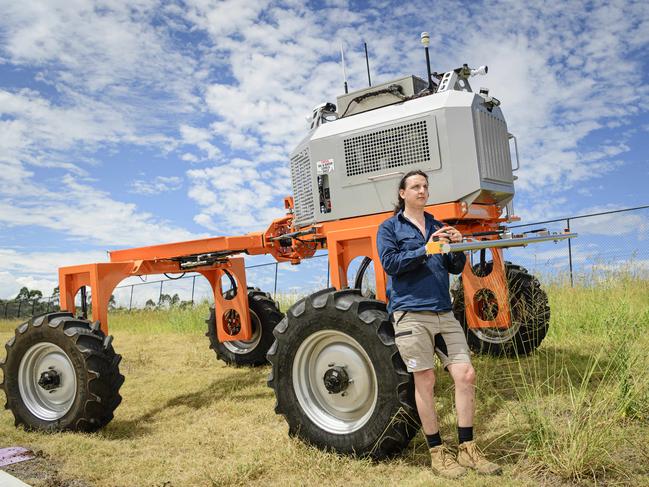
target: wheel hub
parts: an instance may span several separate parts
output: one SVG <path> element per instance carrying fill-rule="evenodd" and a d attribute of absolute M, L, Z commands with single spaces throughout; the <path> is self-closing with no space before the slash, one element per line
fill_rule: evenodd
<path fill-rule="evenodd" d="M 61 379 L 59 373 L 55 369 L 51 368 L 47 370 L 42 372 L 39 380 L 38 385 L 45 390 L 50 391 L 57 389 L 61 386 Z"/>
<path fill-rule="evenodd" d="M 77 394 L 77 380 L 74 366 L 72 360 L 63 349 L 54 343 L 46 342 L 40 342 L 35 344 L 26 351 L 20 362 L 18 373 L 18 380 L 20 395 L 27 409 L 35 416 L 41 420 L 48 421 L 54 421 L 63 417 L 71 409 Z"/>
<path fill-rule="evenodd" d="M 344 366 L 333 366 L 325 372 L 323 379 L 325 387 L 330 394 L 337 394 L 346 390 L 349 384 L 350 380 Z"/>
<path fill-rule="evenodd" d="M 341 331 L 329 329 L 314 332 L 302 342 L 295 354 L 292 370 L 294 392 L 302 409 L 309 418 L 322 429 L 333 434 L 348 434 L 362 428 L 371 418 L 378 400 L 378 383 L 373 364 L 362 345 L 349 335 Z"/>
<path fill-rule="evenodd" d="M 246 341 L 242 340 L 227 341 L 223 342 L 224 347 L 233 353 L 243 355 L 254 351 L 259 344 L 262 338 L 262 327 L 261 322 L 257 314 L 250 308 L 250 315 L 253 335 L 251 339 Z"/>

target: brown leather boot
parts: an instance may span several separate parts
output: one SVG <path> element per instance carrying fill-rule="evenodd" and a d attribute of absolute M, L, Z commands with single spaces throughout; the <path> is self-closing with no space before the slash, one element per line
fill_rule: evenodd
<path fill-rule="evenodd" d="M 494 475 L 499 474 L 503 471 L 500 466 L 488 460 L 475 443 L 475 441 L 469 441 L 460 444 L 458 448 L 457 462 L 462 466 L 475 470 L 481 474 Z"/>
<path fill-rule="evenodd" d="M 439 475 L 448 478 L 459 478 L 467 473 L 467 469 L 459 465 L 451 451 L 444 445 L 441 445 L 436 447 L 430 448 L 431 460 L 431 465 L 434 472 Z"/>

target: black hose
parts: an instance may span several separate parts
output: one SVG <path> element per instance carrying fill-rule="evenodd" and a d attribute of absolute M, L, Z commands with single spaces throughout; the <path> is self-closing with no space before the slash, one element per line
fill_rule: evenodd
<path fill-rule="evenodd" d="M 180 276 L 176 277 L 173 277 L 167 274 L 168 273 L 163 273 L 164 276 L 171 280 L 177 280 L 182 278 L 185 276 L 186 272 L 183 272 Z"/>
<path fill-rule="evenodd" d="M 362 284 L 365 272 L 366 272 L 369 265 L 372 261 L 372 259 L 366 256 L 361 263 L 357 272 L 354 283 L 354 288 L 358 289 L 362 289 Z"/>

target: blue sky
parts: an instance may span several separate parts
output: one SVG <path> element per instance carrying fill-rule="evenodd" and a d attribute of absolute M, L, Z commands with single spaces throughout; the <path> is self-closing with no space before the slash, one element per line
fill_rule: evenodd
<path fill-rule="evenodd" d="M 351 89 L 366 86 L 363 41 L 369 44 L 373 80 L 377 82 L 409 74 L 425 75 L 419 32 L 430 31 L 433 69 L 441 72 L 462 65 L 489 65 L 489 74 L 477 81 L 501 101 L 510 131 L 517 135 L 522 166 L 517 183 L 516 212 L 527 221 L 648 204 L 649 162 L 649 84 L 649 4 L 645 2 L 406 2 L 294 2 L 188 0 L 184 2 L 141 0 L 95 2 L 75 0 L 41 2 L 0 0 L 0 299 L 14 296 L 22 286 L 52 291 L 58 266 L 106 260 L 105 250 L 264 229 L 272 219 L 282 214 L 282 198 L 290 193 L 288 154 L 305 133 L 311 108 L 324 101 L 334 101 L 342 86 L 338 43 L 344 42 Z M 649 231 L 644 217 L 638 215 L 615 222 L 609 232 L 645 239 Z M 322 280 L 322 264 L 311 265 L 320 275 L 303 279 Z"/>

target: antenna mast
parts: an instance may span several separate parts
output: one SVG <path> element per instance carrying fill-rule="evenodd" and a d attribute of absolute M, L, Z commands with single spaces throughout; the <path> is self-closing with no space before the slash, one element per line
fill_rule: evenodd
<path fill-rule="evenodd" d="M 344 82 L 344 86 L 345 94 L 348 94 L 348 87 L 346 71 L 344 53 L 343 47 L 343 43 L 341 41 L 340 45 L 340 49 L 342 65 L 343 76 Z"/>
<path fill-rule="evenodd" d="M 364 46 L 365 52 L 366 62 L 368 79 L 368 83 L 370 87 L 372 86 L 371 83 L 370 70 L 368 53 L 367 44 L 368 43 L 364 42 Z"/>

